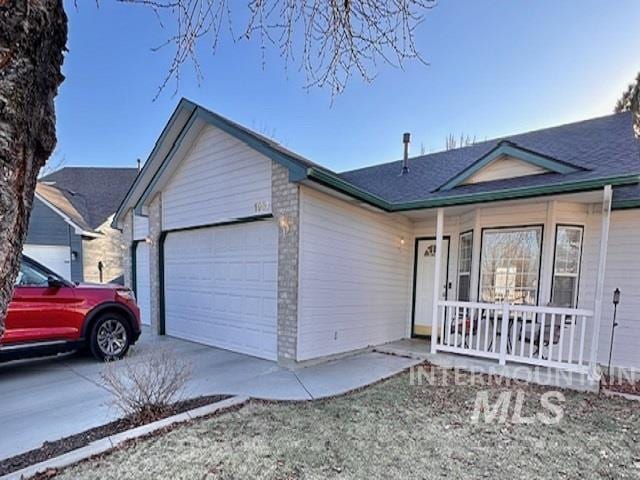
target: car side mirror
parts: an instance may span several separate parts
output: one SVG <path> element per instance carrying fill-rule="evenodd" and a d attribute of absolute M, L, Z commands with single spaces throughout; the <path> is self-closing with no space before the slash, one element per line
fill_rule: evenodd
<path fill-rule="evenodd" d="M 48 287 L 51 288 L 61 288 L 67 285 L 61 280 L 57 278 L 50 276 L 48 278 Z"/>

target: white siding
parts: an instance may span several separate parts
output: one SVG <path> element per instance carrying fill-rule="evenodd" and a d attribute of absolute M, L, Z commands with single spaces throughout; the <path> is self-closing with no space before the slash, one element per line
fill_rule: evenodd
<path fill-rule="evenodd" d="M 133 220 L 133 236 L 134 240 L 140 240 L 144 239 L 148 236 L 149 232 L 149 221 L 148 217 L 141 216 L 137 215 L 134 215 Z"/>
<path fill-rule="evenodd" d="M 211 224 L 258 214 L 271 213 L 271 161 L 267 158 L 224 132 L 211 126 L 206 126 L 201 133 L 162 192 L 163 216 L 163 229 L 172 229 Z M 257 202 L 261 204 L 263 208 L 256 209 Z"/>
<path fill-rule="evenodd" d="M 412 258 L 411 227 L 408 221 L 369 211 L 307 188 L 301 188 L 301 197 L 298 360 L 304 360 L 351 350 L 395 340 L 406 336 L 406 327 L 410 312 Z"/>
<path fill-rule="evenodd" d="M 472 184 L 496 180 L 547 173 L 548 170 L 538 166 L 513 157 L 503 156 L 490 163 L 467 179 L 463 184 Z"/>
<path fill-rule="evenodd" d="M 640 369 L 640 210 L 635 209 L 612 212 L 610 227 L 604 289 L 602 320 L 599 345 L 599 360 L 603 365 L 608 362 L 613 311 L 612 298 L 615 288 L 621 289 L 621 301 L 618 308 L 618 325 L 615 335 L 612 364 L 618 366 Z M 590 216 L 585 235 L 585 245 L 583 254 L 582 271 L 580 286 L 579 303 L 581 307 L 593 309 L 600 239 L 601 218 L 598 205 Z"/>

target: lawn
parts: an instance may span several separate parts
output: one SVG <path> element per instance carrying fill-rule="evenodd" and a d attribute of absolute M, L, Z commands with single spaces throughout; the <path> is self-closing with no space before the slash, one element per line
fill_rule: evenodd
<path fill-rule="evenodd" d="M 267 479 L 386 478 L 450 479 L 579 478 L 636 479 L 640 477 L 640 403 L 563 390 L 564 402 L 552 401 L 563 408 L 564 415 L 558 424 L 548 425 L 537 421 L 531 424 L 514 424 L 511 415 L 506 423 L 471 422 L 477 392 L 490 390 L 489 399 L 496 400 L 501 392 L 524 392 L 524 416 L 550 411 L 540 408 L 540 398 L 548 389 L 521 383 L 492 385 L 471 384 L 472 377 L 466 373 L 458 377 L 465 385 L 453 385 L 452 375 L 437 372 L 435 384 L 411 385 L 409 373 L 405 373 L 352 394 L 328 400 L 302 403 L 266 403 L 254 401 L 239 410 L 179 427 L 165 434 L 132 444 L 113 453 L 63 471 L 56 479 L 198 479 L 263 478 Z M 509 414 L 515 409 L 512 401 Z"/>

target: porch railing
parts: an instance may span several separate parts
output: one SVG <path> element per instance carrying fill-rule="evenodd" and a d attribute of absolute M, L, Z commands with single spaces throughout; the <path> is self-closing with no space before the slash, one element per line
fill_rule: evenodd
<path fill-rule="evenodd" d="M 563 369 L 580 373 L 589 373 L 591 364 L 595 361 L 586 340 L 586 334 L 588 327 L 592 332 L 593 312 L 589 310 L 551 307 L 452 301 L 438 301 L 438 310 L 436 351 L 448 352 L 498 360 L 501 365 L 510 362 Z"/>

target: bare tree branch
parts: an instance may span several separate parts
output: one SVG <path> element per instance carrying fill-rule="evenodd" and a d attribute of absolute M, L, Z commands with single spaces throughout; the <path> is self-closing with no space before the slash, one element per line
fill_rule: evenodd
<path fill-rule="evenodd" d="M 232 12 L 239 8 L 238 3 L 227 0 L 118 0 L 119 2 L 139 5 L 152 9 L 161 23 L 163 18 L 173 19 L 173 31 L 159 48 L 173 47 L 174 53 L 167 74 L 159 88 L 159 95 L 173 79 L 178 89 L 182 65 L 188 62 L 193 63 L 198 79 L 203 79 L 197 55 L 197 46 L 206 36 L 211 43 L 212 54 L 216 52 L 223 29 L 228 28 L 232 40 L 258 38 L 264 66 L 267 48 L 277 48 L 286 65 L 294 62 L 305 74 L 308 87 L 330 88 L 332 96 L 342 93 L 354 72 L 367 82 L 371 82 L 375 77 L 378 65 L 382 63 L 401 68 L 407 60 L 416 60 L 425 63 L 418 51 L 415 38 L 416 29 L 423 21 L 425 13 L 436 5 L 435 0 L 247 0 L 248 20 L 237 39 L 233 32 Z"/>

